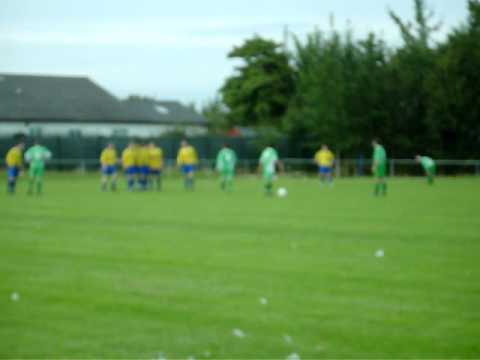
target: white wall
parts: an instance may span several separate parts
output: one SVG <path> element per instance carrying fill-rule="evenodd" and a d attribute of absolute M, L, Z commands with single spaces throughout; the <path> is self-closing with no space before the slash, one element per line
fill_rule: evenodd
<path fill-rule="evenodd" d="M 0 136 L 10 136 L 17 133 L 34 134 L 41 134 L 47 136 L 66 136 L 74 132 L 80 133 L 84 136 L 103 136 L 108 137 L 114 135 L 128 136 L 145 138 L 148 137 L 157 137 L 168 132 L 174 131 L 177 127 L 170 125 L 129 125 L 101 123 L 86 124 L 70 123 L 37 123 L 28 125 L 24 123 L 0 123 Z M 183 128 L 188 136 L 193 136 L 202 135 L 207 133 L 207 128 L 200 126 L 188 126 Z"/>

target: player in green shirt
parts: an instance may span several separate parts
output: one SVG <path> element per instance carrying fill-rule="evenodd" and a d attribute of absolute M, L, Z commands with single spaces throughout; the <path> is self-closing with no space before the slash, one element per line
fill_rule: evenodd
<path fill-rule="evenodd" d="M 263 151 L 260 157 L 259 162 L 259 166 L 261 169 L 264 182 L 265 193 L 269 196 L 273 194 L 273 183 L 276 172 L 277 166 L 281 168 L 283 164 L 279 160 L 278 154 L 276 150 L 271 146 L 267 146 Z"/>
<path fill-rule="evenodd" d="M 231 191 L 233 186 L 233 181 L 235 172 L 235 168 L 237 160 L 236 153 L 226 144 L 224 144 L 222 149 L 219 152 L 216 159 L 216 169 L 219 173 L 221 177 L 221 189 L 225 191 Z"/>
<path fill-rule="evenodd" d="M 40 145 L 38 141 L 35 141 L 34 145 L 27 150 L 24 157 L 26 162 L 30 164 L 29 173 L 29 181 L 28 194 L 33 194 L 34 184 L 36 189 L 37 194 L 41 194 L 43 185 L 43 178 L 45 167 L 45 162 L 51 158 L 51 152 L 44 146 Z"/>
<path fill-rule="evenodd" d="M 416 155 L 416 161 L 421 164 L 424 170 L 427 177 L 428 183 L 428 184 L 433 185 L 434 183 L 434 179 L 436 172 L 436 165 L 433 159 L 427 156 Z"/>
<path fill-rule="evenodd" d="M 372 164 L 372 172 L 375 176 L 376 180 L 374 191 L 375 196 L 381 195 L 386 196 L 387 191 L 386 174 L 387 160 L 387 156 L 386 152 L 384 148 L 376 138 L 372 142 L 373 149 Z"/>

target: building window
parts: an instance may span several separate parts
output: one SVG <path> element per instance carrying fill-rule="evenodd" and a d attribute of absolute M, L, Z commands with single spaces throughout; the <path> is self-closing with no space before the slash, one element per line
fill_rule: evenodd
<path fill-rule="evenodd" d="M 128 129 L 122 128 L 116 128 L 118 129 L 113 129 L 112 134 L 113 136 L 120 137 L 127 137 L 128 135 Z"/>
<path fill-rule="evenodd" d="M 169 109 L 164 106 L 155 104 L 154 107 L 157 112 L 163 115 L 168 115 L 169 113 Z"/>

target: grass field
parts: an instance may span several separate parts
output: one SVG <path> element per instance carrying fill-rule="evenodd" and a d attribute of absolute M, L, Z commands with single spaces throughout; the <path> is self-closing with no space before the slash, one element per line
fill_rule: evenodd
<path fill-rule="evenodd" d="M 59 357 L 170 358 L 284 358 L 295 353 L 301 358 L 480 358 L 480 179 L 440 179 L 434 187 L 428 187 L 421 179 L 398 179 L 390 181 L 390 194 L 386 199 L 373 197 L 371 180 L 340 180 L 333 189 L 321 188 L 316 180 L 282 179 L 278 182 L 288 188 L 289 195 L 286 199 L 264 198 L 259 180 L 252 178 L 239 179 L 232 194 L 222 194 L 214 180 L 199 180 L 196 193 L 184 193 L 180 180 L 167 180 L 163 193 L 100 193 L 97 176 L 48 175 L 44 195 L 39 198 L 25 196 L 25 178 L 15 198 L 0 193 L 0 357 L 27 358 Z M 374 256 L 378 249 L 384 249 L 384 258 Z M 242 330 L 244 337 L 233 336 L 234 329 Z M 13 292 L 20 294 L 17 302 L 10 299 Z"/>

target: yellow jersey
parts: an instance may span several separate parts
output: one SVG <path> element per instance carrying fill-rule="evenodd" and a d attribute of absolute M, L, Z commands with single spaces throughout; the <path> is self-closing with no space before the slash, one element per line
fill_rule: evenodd
<path fill-rule="evenodd" d="M 326 167 L 332 167 L 335 159 L 334 154 L 329 150 L 319 150 L 315 155 L 315 161 L 319 166 Z"/>
<path fill-rule="evenodd" d="M 180 165 L 194 165 L 198 163 L 198 159 L 197 154 L 195 150 L 192 146 L 181 147 L 180 149 L 177 156 L 177 164 Z"/>
<path fill-rule="evenodd" d="M 136 165 L 141 167 L 148 166 L 149 164 L 149 150 L 147 147 L 143 146 L 142 146 L 137 149 L 136 158 Z"/>
<path fill-rule="evenodd" d="M 148 164 L 150 168 L 155 170 L 159 170 L 163 168 L 163 152 L 161 148 L 156 147 L 152 147 L 151 149 L 150 147 L 148 154 L 149 154 L 148 163 Z"/>
<path fill-rule="evenodd" d="M 136 166 L 136 149 L 133 147 L 128 147 L 123 150 L 122 155 L 122 165 L 124 169 L 126 169 L 130 167 Z"/>
<path fill-rule="evenodd" d="M 100 160 L 101 166 L 112 166 L 116 164 L 117 162 L 117 154 L 115 149 L 111 148 L 107 148 L 102 151 L 102 152 L 100 156 Z"/>
<path fill-rule="evenodd" d="M 6 162 L 8 167 L 21 167 L 22 165 L 22 151 L 19 147 L 15 146 L 14 145 L 7 153 L 6 158 Z"/>

